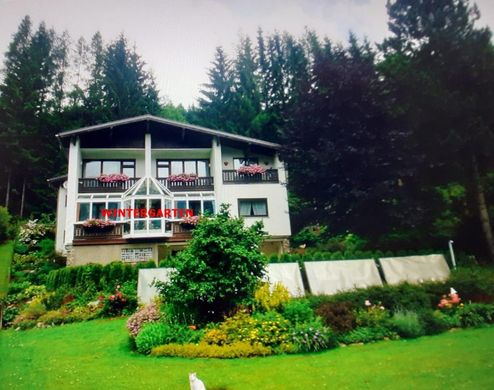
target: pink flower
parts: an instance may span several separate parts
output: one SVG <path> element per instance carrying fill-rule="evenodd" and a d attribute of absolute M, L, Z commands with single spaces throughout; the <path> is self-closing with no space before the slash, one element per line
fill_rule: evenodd
<path fill-rule="evenodd" d="M 171 175 L 166 179 L 170 182 L 189 182 L 197 180 L 198 176 L 197 174 L 193 173 L 184 173 L 176 175 Z"/>
<path fill-rule="evenodd" d="M 266 169 L 256 164 L 252 165 L 244 166 L 241 166 L 237 171 L 238 173 L 243 174 L 253 175 L 257 174 L 261 174 L 267 171 L 266 170 Z"/>

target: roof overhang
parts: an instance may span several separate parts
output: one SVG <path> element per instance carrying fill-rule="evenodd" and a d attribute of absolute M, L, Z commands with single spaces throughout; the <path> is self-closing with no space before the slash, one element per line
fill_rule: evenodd
<path fill-rule="evenodd" d="M 179 122 L 151 115 L 144 115 L 125 119 L 123 119 L 105 123 L 62 132 L 55 135 L 60 140 L 65 139 L 69 139 L 73 136 L 77 136 L 102 130 L 108 129 L 112 129 L 117 127 L 134 123 L 149 121 L 178 128 L 184 130 L 206 134 L 220 138 L 228 139 L 233 141 L 242 142 L 247 144 L 258 145 L 266 148 L 275 149 L 280 149 L 281 145 L 276 143 L 239 135 L 211 129 L 200 126 L 189 124 Z"/>

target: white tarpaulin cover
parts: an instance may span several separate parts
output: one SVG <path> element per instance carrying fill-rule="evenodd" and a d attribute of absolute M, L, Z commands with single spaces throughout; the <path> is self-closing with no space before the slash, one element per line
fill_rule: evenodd
<path fill-rule="evenodd" d="M 398 284 L 402 282 L 417 283 L 425 281 L 434 281 L 447 279 L 450 273 L 449 268 L 443 255 L 429 255 L 425 256 L 416 256 L 389 258 L 383 258 L 379 259 L 387 282 L 389 284 Z"/>
<path fill-rule="evenodd" d="M 305 262 L 305 267 L 310 289 L 312 294 L 334 294 L 338 292 L 351 290 L 357 288 L 363 288 L 371 286 L 381 286 L 382 282 L 376 265 L 373 259 L 366 259 L 364 260 L 349 260 L 323 261 Z"/>
<path fill-rule="evenodd" d="M 281 283 L 287 288 L 289 292 L 292 297 L 299 297 L 304 296 L 304 289 L 301 275 L 298 263 L 273 263 L 267 265 L 267 273 L 266 278 L 269 282 L 271 286 L 277 283 Z"/>
<path fill-rule="evenodd" d="M 146 304 L 150 303 L 154 297 L 158 295 L 159 293 L 156 287 L 154 287 L 153 282 L 156 280 L 163 282 L 167 282 L 169 279 L 169 275 L 173 268 L 153 268 L 149 269 L 139 269 L 138 280 L 137 294 L 139 302 Z"/>

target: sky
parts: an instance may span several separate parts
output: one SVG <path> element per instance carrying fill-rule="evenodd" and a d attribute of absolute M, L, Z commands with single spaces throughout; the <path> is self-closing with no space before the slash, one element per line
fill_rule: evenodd
<path fill-rule="evenodd" d="M 259 26 L 268 34 L 275 31 L 286 31 L 300 37 L 307 26 L 322 36 L 326 35 L 333 41 L 346 41 L 350 29 L 361 38 L 365 36 L 372 42 L 380 42 L 387 34 L 386 0 L 179 0 L 175 1 L 163 0 L 0 0 L 0 59 L 3 65 L 3 56 L 24 15 L 30 15 L 35 27 L 42 21 L 60 33 L 66 30 L 74 42 L 82 35 L 88 42 L 96 31 L 101 32 L 106 43 L 113 40 L 121 33 L 125 34 L 130 44 L 136 46 L 138 52 L 154 74 L 162 97 L 176 104 L 182 104 L 186 107 L 196 102 L 202 85 L 208 81 L 207 74 L 217 46 L 223 46 L 229 55 L 234 55 L 240 35 L 250 35 L 253 39 Z M 478 26 L 494 26 L 494 0 L 476 0 L 482 15 Z"/>

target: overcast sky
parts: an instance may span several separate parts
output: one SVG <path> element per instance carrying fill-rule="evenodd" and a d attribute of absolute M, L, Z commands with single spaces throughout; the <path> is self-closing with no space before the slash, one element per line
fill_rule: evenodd
<path fill-rule="evenodd" d="M 81 36 L 89 40 L 98 29 L 106 42 L 115 39 L 122 31 L 153 71 L 162 96 L 167 97 L 175 104 L 181 103 L 187 106 L 195 102 L 199 94 L 200 85 L 208 81 L 206 73 L 212 59 L 215 47 L 221 45 L 232 55 L 240 34 L 247 34 L 254 38 L 258 26 L 268 33 L 276 30 L 289 32 L 297 36 L 303 33 L 306 26 L 335 41 L 347 40 L 349 30 L 353 31 L 360 37 L 367 36 L 371 42 L 381 41 L 387 32 L 386 0 L 204 0 L 182 0 L 178 1 L 154 0 L 0 0 L 0 48 L 3 64 L 3 55 L 22 18 L 28 13 L 36 26 L 41 20 L 60 33 L 66 29 L 74 42 Z M 477 0 L 482 16 L 479 25 L 494 26 L 494 0 Z"/>

